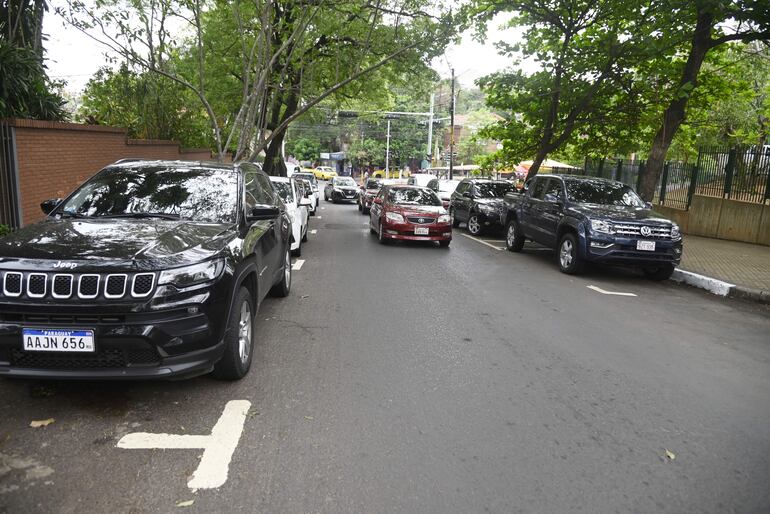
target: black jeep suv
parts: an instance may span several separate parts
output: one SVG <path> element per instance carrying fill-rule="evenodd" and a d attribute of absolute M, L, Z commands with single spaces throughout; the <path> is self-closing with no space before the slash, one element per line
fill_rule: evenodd
<path fill-rule="evenodd" d="M 519 252 L 527 238 L 557 250 L 558 261 L 561 271 L 570 274 L 579 273 L 587 261 L 640 267 L 648 277 L 657 280 L 665 280 L 671 276 L 682 255 L 682 237 L 678 225 L 652 211 L 650 204 L 646 203 L 628 186 L 622 183 L 599 178 L 553 175 L 540 175 L 528 182 L 524 193 L 508 195 L 505 200 L 506 246 L 510 251 Z"/>
<path fill-rule="evenodd" d="M 250 368 L 254 344 L 254 317 L 260 303 L 271 290 L 277 296 L 287 296 L 291 285 L 290 222 L 280 199 L 275 195 L 266 174 L 251 162 L 231 165 L 167 161 L 124 160 L 103 169 L 63 200 L 49 200 L 40 205 L 49 217 L 0 239 L 0 377 L 24 377 L 74 379 L 123 379 L 182 378 L 212 372 L 219 378 L 231 380 L 242 378 Z"/>
<path fill-rule="evenodd" d="M 460 222 L 466 222 L 468 231 L 473 235 L 478 235 L 488 228 L 502 228 L 503 200 L 506 194 L 515 190 L 515 186 L 512 182 L 501 180 L 477 179 L 466 179 L 460 182 L 451 196 L 450 214 L 455 228 L 459 226 Z"/>

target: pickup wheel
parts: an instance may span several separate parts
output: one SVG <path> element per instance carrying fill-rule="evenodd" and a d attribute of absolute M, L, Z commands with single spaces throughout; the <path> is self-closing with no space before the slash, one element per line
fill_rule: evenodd
<path fill-rule="evenodd" d="M 284 261 L 283 271 L 281 280 L 276 284 L 273 287 L 270 292 L 272 296 L 281 297 L 288 297 L 291 287 L 291 275 L 292 271 L 291 264 L 291 256 L 290 245 L 287 245 Z"/>
<path fill-rule="evenodd" d="M 471 213 L 468 218 L 467 225 L 468 232 L 473 236 L 477 236 L 481 234 L 482 230 L 482 226 L 477 213 Z"/>
<path fill-rule="evenodd" d="M 577 243 L 577 238 L 572 232 L 567 232 L 561 237 L 557 251 L 558 260 L 560 271 L 567 274 L 578 274 L 582 272 L 584 268 L 584 261 L 579 255 Z"/>
<path fill-rule="evenodd" d="M 512 252 L 520 252 L 524 245 L 525 239 L 521 231 L 519 223 L 516 219 L 509 220 L 506 230 L 506 248 Z"/>
<path fill-rule="evenodd" d="M 251 364 L 254 345 L 254 326 L 255 310 L 252 295 L 246 287 L 240 287 L 232 306 L 224 340 L 225 348 L 222 358 L 215 364 L 213 372 L 214 377 L 221 380 L 238 380 L 242 378 L 248 373 Z"/>
<path fill-rule="evenodd" d="M 643 268 L 643 272 L 648 279 L 655 281 L 663 281 L 669 279 L 672 275 L 675 269 L 675 266 L 670 264 L 665 264 L 659 266 L 651 267 L 647 267 Z"/>

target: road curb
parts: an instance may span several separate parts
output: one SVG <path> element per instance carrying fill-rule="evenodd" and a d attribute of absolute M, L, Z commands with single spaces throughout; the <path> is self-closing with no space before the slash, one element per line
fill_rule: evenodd
<path fill-rule="evenodd" d="M 733 284 L 711 277 L 683 270 L 676 269 L 672 275 L 671 280 L 678 283 L 683 283 L 695 287 L 706 290 L 718 296 L 736 298 L 766 304 L 770 304 L 770 290 L 766 290 Z"/>
<path fill-rule="evenodd" d="M 728 296 L 735 285 L 718 279 L 683 270 L 676 269 L 670 279 L 675 282 L 682 283 L 706 290 L 719 296 Z"/>

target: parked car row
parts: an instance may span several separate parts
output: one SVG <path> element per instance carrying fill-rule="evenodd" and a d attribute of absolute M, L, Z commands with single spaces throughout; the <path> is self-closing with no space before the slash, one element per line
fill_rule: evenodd
<path fill-rule="evenodd" d="M 240 380 L 250 369 L 255 342 L 254 320 L 257 310 L 269 294 L 283 298 L 290 293 L 292 282 L 291 251 L 299 252 L 302 240 L 307 238 L 307 219 L 314 203 L 312 187 L 301 178 L 271 179 L 254 163 L 218 164 L 128 159 L 107 166 L 65 198 L 45 201 L 40 205 L 47 217 L 0 239 L 0 377 L 79 379 L 137 379 L 186 378 L 211 372 L 220 379 Z"/>

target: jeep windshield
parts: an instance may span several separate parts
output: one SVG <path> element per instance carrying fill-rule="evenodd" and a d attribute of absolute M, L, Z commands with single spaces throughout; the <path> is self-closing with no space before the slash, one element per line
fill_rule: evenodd
<path fill-rule="evenodd" d="M 475 189 L 477 196 L 484 198 L 503 198 L 509 192 L 515 190 L 515 186 L 512 184 L 500 182 L 483 182 L 475 184 Z"/>
<path fill-rule="evenodd" d="M 132 168 L 107 168 L 77 189 L 69 199 L 52 213 L 66 217 L 119 218 L 159 218 L 180 219 L 204 222 L 231 223 L 235 221 L 238 189 L 237 174 L 230 170 L 199 168 L 136 167 Z"/>
<path fill-rule="evenodd" d="M 601 180 L 565 180 L 568 199 L 572 202 L 589 204 L 619 206 L 640 207 L 645 207 L 644 201 L 627 185 L 620 183 Z"/>

